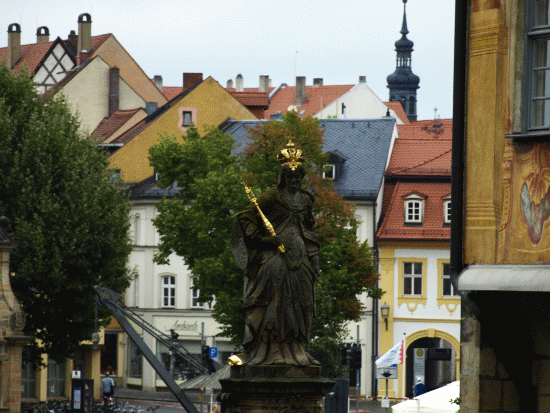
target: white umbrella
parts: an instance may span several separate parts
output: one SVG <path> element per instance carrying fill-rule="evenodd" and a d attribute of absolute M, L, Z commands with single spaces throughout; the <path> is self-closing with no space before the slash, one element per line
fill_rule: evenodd
<path fill-rule="evenodd" d="M 409 400 L 396 404 L 391 407 L 393 413 L 415 413 L 419 412 L 424 413 L 454 413 L 459 412 L 459 405 L 450 402 L 460 396 L 460 388 L 459 381 L 455 381 L 444 386 L 416 397 L 415 399 Z M 419 402 L 420 409 L 418 409 L 418 404 L 417 399 Z"/>

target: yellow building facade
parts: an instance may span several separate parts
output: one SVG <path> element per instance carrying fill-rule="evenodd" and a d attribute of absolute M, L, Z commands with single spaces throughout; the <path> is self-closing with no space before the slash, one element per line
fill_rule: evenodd
<path fill-rule="evenodd" d="M 453 215 L 456 225 L 452 230 L 451 276 L 462 294 L 461 351 L 461 412 L 542 412 L 550 410 L 550 329 L 547 321 L 550 317 L 550 108 L 550 82 L 548 58 L 550 39 L 549 3 L 535 0 L 476 0 L 457 2 L 457 18 L 455 77 L 455 121 L 460 120 L 452 140 L 456 167 L 453 171 Z"/>
<path fill-rule="evenodd" d="M 211 126 L 217 126 L 230 117 L 236 120 L 257 119 L 252 113 L 221 86 L 212 77 L 208 78 L 176 97 L 166 105 L 115 140 L 110 144 L 122 144 L 120 148 L 109 157 L 110 169 L 119 170 L 124 181 L 129 182 L 139 182 L 153 175 L 155 171 L 149 163 L 149 148 L 159 142 L 161 135 L 172 135 L 181 140 L 183 135 L 191 123 L 195 125 L 203 137 Z"/>

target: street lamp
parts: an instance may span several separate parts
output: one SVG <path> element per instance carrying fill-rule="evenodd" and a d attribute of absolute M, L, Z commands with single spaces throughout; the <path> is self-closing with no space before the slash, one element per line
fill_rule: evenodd
<path fill-rule="evenodd" d="M 388 320 L 390 308 L 386 303 L 383 303 L 385 304 L 380 307 L 381 315 L 385 323 L 386 331 L 388 331 Z"/>
<path fill-rule="evenodd" d="M 98 304 L 97 297 L 96 295 L 95 306 L 95 331 L 92 335 L 92 338 L 93 350 L 98 350 L 98 345 L 100 341 L 100 337 L 98 331 L 98 325 L 97 327 L 98 321 Z"/>

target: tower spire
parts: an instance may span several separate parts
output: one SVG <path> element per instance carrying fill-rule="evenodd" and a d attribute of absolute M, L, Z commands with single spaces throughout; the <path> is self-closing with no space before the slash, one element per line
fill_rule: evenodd
<path fill-rule="evenodd" d="M 403 0 L 404 5 L 404 9 L 403 18 L 402 28 L 400 32 L 403 36 L 406 36 L 409 32 L 407 27 L 406 14 L 406 6 L 407 0 Z"/>
<path fill-rule="evenodd" d="M 402 105 L 409 120 L 410 121 L 416 120 L 416 91 L 419 87 L 419 77 L 414 74 L 411 69 L 411 59 L 414 43 L 407 38 L 408 30 L 406 16 L 406 6 L 407 0 L 403 0 L 404 7 L 402 28 L 400 32 L 402 36 L 399 40 L 395 42 L 396 60 L 396 71 L 387 77 L 387 86 L 390 90 L 389 101 L 399 101 Z"/>

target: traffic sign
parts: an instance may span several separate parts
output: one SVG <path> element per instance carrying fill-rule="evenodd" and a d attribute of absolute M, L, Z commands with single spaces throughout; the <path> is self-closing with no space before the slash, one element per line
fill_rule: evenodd
<path fill-rule="evenodd" d="M 390 402 L 389 398 L 385 397 L 383 397 L 381 401 L 381 407 L 384 408 L 389 408 L 390 406 Z"/>
<path fill-rule="evenodd" d="M 210 347 L 209 353 L 210 357 L 210 358 L 214 358 L 218 357 L 218 351 L 217 347 Z"/>
<path fill-rule="evenodd" d="M 398 368 L 395 366 L 389 366 L 387 367 L 377 367 L 377 374 L 376 378 L 379 379 L 397 379 L 398 377 Z"/>

